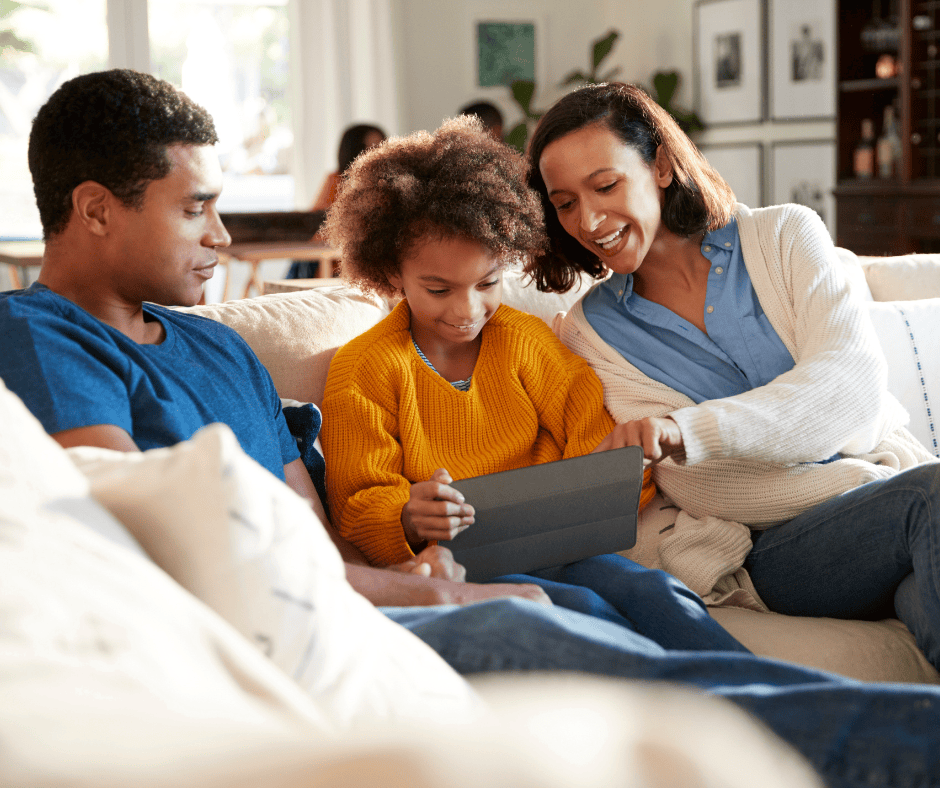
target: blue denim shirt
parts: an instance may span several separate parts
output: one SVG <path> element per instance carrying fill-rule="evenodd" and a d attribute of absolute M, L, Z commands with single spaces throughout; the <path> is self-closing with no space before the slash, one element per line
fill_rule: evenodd
<path fill-rule="evenodd" d="M 704 319 L 708 334 L 662 306 L 633 293 L 633 275 L 614 274 L 586 296 L 583 305 L 585 316 L 598 335 L 648 376 L 688 396 L 696 403 L 735 395 L 766 384 L 794 366 L 794 360 L 764 314 L 743 261 L 737 222 L 733 220 L 720 229 L 706 234 L 702 243 L 702 253 L 710 262 Z"/>

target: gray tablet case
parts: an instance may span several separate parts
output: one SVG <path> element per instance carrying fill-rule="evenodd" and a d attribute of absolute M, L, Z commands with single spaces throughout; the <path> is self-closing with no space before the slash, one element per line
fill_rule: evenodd
<path fill-rule="evenodd" d="M 624 448 L 456 481 L 452 484 L 475 509 L 475 523 L 446 544 L 466 570 L 468 582 L 481 582 L 506 574 L 520 573 L 569 563 L 596 555 L 611 553 L 631 548 L 636 542 L 637 512 L 643 477 L 643 453 L 641 447 Z"/>

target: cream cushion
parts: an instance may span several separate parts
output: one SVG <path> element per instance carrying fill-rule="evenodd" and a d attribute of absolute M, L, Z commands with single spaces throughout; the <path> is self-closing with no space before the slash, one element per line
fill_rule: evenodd
<path fill-rule="evenodd" d="M 200 430 L 192 439 L 172 447 L 133 454 L 86 448 L 71 449 L 69 453 L 91 482 L 92 495 L 128 528 L 155 562 L 183 586 L 225 618 L 320 703 L 332 722 L 342 727 L 365 720 L 442 718 L 460 722 L 479 712 L 479 701 L 469 687 L 430 647 L 380 613 L 346 583 L 343 562 L 311 505 L 243 452 L 229 427 L 216 423 Z"/>
<path fill-rule="evenodd" d="M 874 300 L 879 301 L 890 301 L 913 300 L 929 298 L 940 298 L 940 255 L 918 254 L 887 257 L 858 257 L 859 261 L 865 271 L 866 279 Z"/>
<path fill-rule="evenodd" d="M 321 405 L 329 363 L 338 347 L 365 331 L 389 313 L 389 305 L 384 299 L 341 286 L 334 286 L 298 293 L 277 294 L 189 308 L 183 310 L 225 323 L 237 331 L 251 347 L 272 376 L 280 397 Z"/>

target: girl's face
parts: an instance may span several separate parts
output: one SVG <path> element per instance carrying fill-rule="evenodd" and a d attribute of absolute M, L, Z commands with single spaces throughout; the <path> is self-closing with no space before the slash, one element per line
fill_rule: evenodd
<path fill-rule="evenodd" d="M 423 241 L 402 260 L 400 274 L 388 276 L 391 285 L 403 291 L 408 301 L 412 316 L 411 331 L 420 347 L 423 341 L 449 344 L 471 343 L 478 338 L 483 327 L 501 304 L 503 263 L 489 250 L 474 240 L 457 237 Z"/>
<path fill-rule="evenodd" d="M 646 164 L 635 149 L 623 142 L 603 124 L 592 124 L 554 141 L 546 146 L 539 160 L 539 168 L 550 200 L 564 229 L 587 249 L 600 258 L 608 268 L 618 273 L 633 273 L 642 263 L 655 239 L 666 231 L 660 221 L 665 189 L 672 181 L 672 170 L 660 152 L 652 165 Z"/>

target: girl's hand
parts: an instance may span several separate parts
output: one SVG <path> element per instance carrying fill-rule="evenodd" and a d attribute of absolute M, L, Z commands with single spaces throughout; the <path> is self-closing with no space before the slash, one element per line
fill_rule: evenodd
<path fill-rule="evenodd" d="M 446 469 L 437 469 L 429 481 L 416 483 L 411 486 L 410 497 L 402 511 L 401 520 L 408 542 L 413 548 L 431 540 L 450 540 L 474 522 L 474 511 L 471 505 L 465 504 L 463 495 L 449 485 L 452 480 Z"/>
<path fill-rule="evenodd" d="M 676 462 L 682 462 L 685 457 L 684 443 L 678 423 L 668 417 L 649 417 L 643 419 L 635 420 L 616 425 L 613 431 L 601 441 L 592 453 L 627 446 L 639 446 L 643 448 L 645 458 L 654 463 L 671 456 Z"/>

